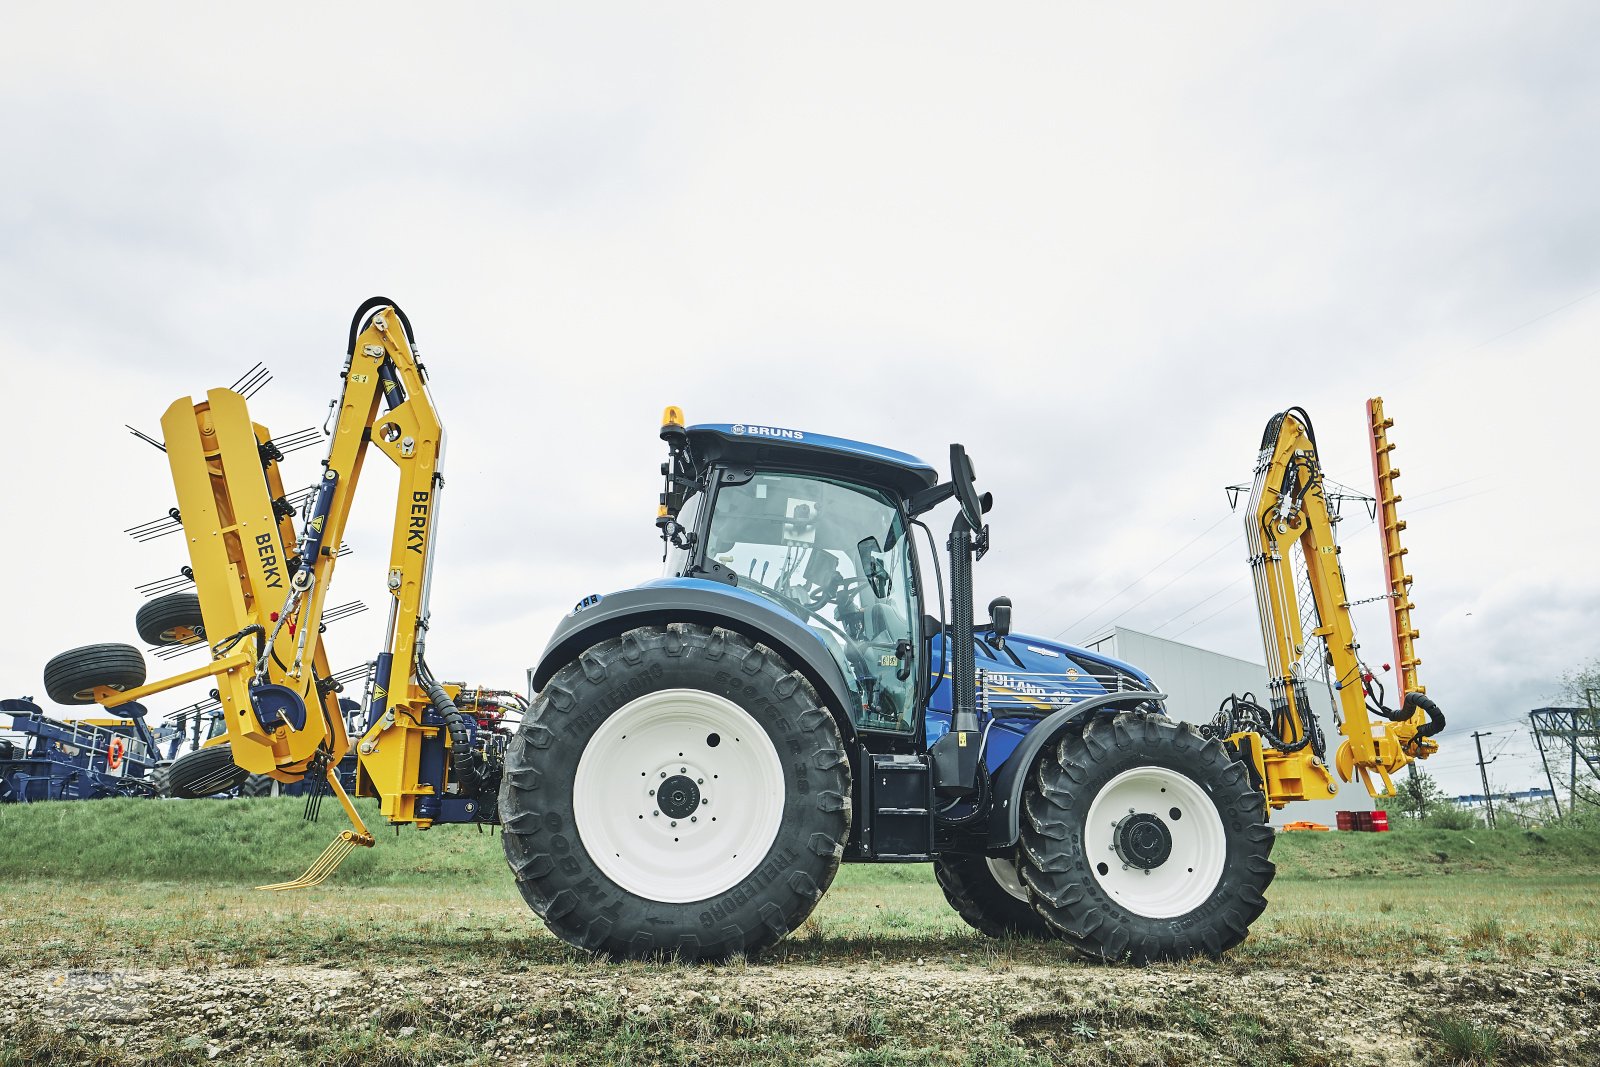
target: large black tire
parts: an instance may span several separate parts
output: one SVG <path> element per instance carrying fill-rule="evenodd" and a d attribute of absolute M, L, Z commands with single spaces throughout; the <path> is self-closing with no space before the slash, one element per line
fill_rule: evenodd
<path fill-rule="evenodd" d="M 254 798 L 271 797 L 277 794 L 275 787 L 279 785 L 278 781 L 267 775 L 249 774 L 238 787 L 238 796 L 245 798 Z"/>
<path fill-rule="evenodd" d="M 204 622 L 197 595 L 189 592 L 179 592 L 156 598 L 143 605 L 136 614 L 136 628 L 141 638 L 151 645 L 191 644 L 205 639 Z M 179 627 L 193 632 L 193 637 L 179 637 Z"/>
<path fill-rule="evenodd" d="M 146 666 L 141 650 L 125 644 L 97 644 L 70 650 L 53 657 L 44 668 L 43 681 L 47 693 L 54 702 L 66 705 L 84 705 L 94 703 L 93 691 L 96 686 L 105 686 L 120 691 L 142 687 L 146 678 Z"/>
<path fill-rule="evenodd" d="M 1229 757 L 1219 742 L 1203 739 L 1192 727 L 1158 715 L 1132 713 L 1094 719 L 1081 733 L 1070 733 L 1041 759 L 1024 799 L 1019 867 L 1040 914 L 1088 957 L 1139 964 L 1205 955 L 1215 957 L 1243 941 L 1267 903 L 1263 894 L 1276 873 L 1270 855 L 1275 833 L 1264 821 L 1265 798 L 1253 788 L 1243 766 Z M 1151 802 L 1131 804 L 1127 800 L 1144 795 Z"/>
<path fill-rule="evenodd" d="M 637 629 L 588 649 L 550 679 L 508 749 L 500 796 L 504 848 L 522 896 L 557 936 L 577 947 L 617 959 L 721 960 L 769 947 L 805 921 L 837 872 L 852 817 L 850 770 L 837 725 L 809 683 L 772 650 L 722 628 L 675 624 Z M 649 733 L 651 708 L 705 707 L 755 726 L 761 733 L 730 730 L 668 743 L 655 738 L 684 735 Z M 748 826 L 755 810 L 764 811 L 771 845 L 748 845 L 743 860 L 727 847 L 734 826 Z M 680 833 L 687 840 L 685 857 L 714 858 L 673 868 L 657 883 L 637 874 L 648 857 L 676 854 Z M 749 760 L 769 758 L 773 777 L 751 777 Z M 751 782 L 751 788 L 731 791 L 715 783 L 723 777 Z M 585 840 L 579 823 L 617 837 Z M 632 723 L 640 723 L 633 749 L 623 745 Z M 615 878 L 590 853 L 616 849 L 605 861 Z M 615 781 L 608 794 L 589 783 Z M 744 840 L 765 841 L 766 829 Z M 669 830 L 669 815 L 685 825 Z M 592 742 L 595 756 L 581 764 Z"/>
<path fill-rule="evenodd" d="M 234 764 L 229 743 L 224 743 L 188 753 L 180 757 L 165 769 L 165 795 L 181 799 L 197 799 L 212 796 L 235 789 L 246 779 L 248 773 Z"/>
<path fill-rule="evenodd" d="M 990 937 L 1050 939 L 1061 937 L 1032 906 L 1031 900 L 1017 897 L 1003 885 L 982 852 L 950 852 L 936 858 L 934 867 L 937 881 L 947 900 L 967 924 Z"/>

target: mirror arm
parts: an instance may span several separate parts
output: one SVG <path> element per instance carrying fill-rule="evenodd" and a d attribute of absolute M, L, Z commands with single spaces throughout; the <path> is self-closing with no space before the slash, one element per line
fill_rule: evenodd
<path fill-rule="evenodd" d="M 919 517 L 955 495 L 955 482 L 945 482 L 917 492 L 908 498 L 905 507 L 910 518 Z"/>

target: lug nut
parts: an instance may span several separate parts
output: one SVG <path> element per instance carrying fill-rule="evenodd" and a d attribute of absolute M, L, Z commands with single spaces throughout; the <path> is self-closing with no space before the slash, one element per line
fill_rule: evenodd
<path fill-rule="evenodd" d="M 660 812 L 657 810 L 652 812 L 652 816 L 659 816 Z"/>
<path fill-rule="evenodd" d="M 692 823 L 697 822 L 697 816 L 692 816 L 691 815 L 690 820 Z"/>
<path fill-rule="evenodd" d="M 677 822 L 678 821 L 674 820 L 669 824 L 673 827 L 677 827 Z"/>
<path fill-rule="evenodd" d="M 647 791 L 649 795 L 654 796 L 655 794 L 655 789 L 651 789 Z"/>
<path fill-rule="evenodd" d="M 660 772 L 660 776 L 663 780 L 664 779 L 668 776 L 667 775 L 665 771 L 661 771 L 663 772 Z"/>

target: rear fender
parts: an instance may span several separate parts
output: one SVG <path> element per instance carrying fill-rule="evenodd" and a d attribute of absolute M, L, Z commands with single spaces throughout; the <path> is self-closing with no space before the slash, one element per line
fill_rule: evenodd
<path fill-rule="evenodd" d="M 642 626 L 657 626 L 678 622 L 722 627 L 771 647 L 813 685 L 835 719 L 849 750 L 856 734 L 848 712 L 854 698 L 835 659 L 814 633 L 798 620 L 750 594 L 742 594 L 723 584 L 691 579 L 661 581 L 608 595 L 566 617 L 557 627 L 532 675 L 533 690 L 542 690 L 556 672 L 592 645 Z"/>
<path fill-rule="evenodd" d="M 1022 795 L 1030 775 L 1044 751 L 1068 731 L 1080 729 L 1097 713 L 1130 711 L 1141 705 L 1166 700 L 1166 694 L 1147 692 L 1121 692 L 1091 697 L 1059 710 L 1042 720 L 1023 738 L 1007 761 L 992 776 L 987 849 L 992 853 L 1010 852 L 1019 842 Z"/>

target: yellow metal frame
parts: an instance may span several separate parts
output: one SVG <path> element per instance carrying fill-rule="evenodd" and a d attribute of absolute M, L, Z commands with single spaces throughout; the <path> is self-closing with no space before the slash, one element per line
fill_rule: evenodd
<path fill-rule="evenodd" d="M 321 882 L 353 846 L 372 844 L 373 838 L 339 782 L 336 767 L 351 745 L 335 691 L 318 683 L 332 676 L 321 632 L 324 604 L 369 444 L 397 466 L 399 483 L 387 581 L 390 602 L 381 676 L 374 678 L 374 711 L 382 709 L 358 742 L 357 795 L 375 796 L 390 822 L 431 825 L 416 813 L 417 799 L 435 792 L 419 778 L 422 741 L 441 732 L 421 723 L 429 701 L 416 672 L 425 634 L 444 431 L 399 312 L 385 305 L 372 313 L 350 353 L 323 473 L 332 494 L 321 524 L 321 551 L 291 571 L 290 560 L 297 548 L 294 519 L 273 509 L 286 495 L 266 427 L 252 422 L 241 394 L 213 388 L 200 403 L 181 397 L 163 415 L 162 428 L 201 610 L 214 654 L 207 664 L 126 692 L 97 688 L 95 699 L 109 709 L 201 679 L 214 679 L 236 765 L 286 782 L 302 779 L 318 756 L 325 758 L 327 781 L 352 824 L 301 878 L 264 889 L 299 888 Z M 299 696 L 308 710 L 303 727 L 260 719 L 251 698 L 258 681 L 286 687 Z"/>
<path fill-rule="evenodd" d="M 1268 666 L 1270 702 L 1278 734 L 1289 745 L 1304 739 L 1303 723 L 1314 716 L 1299 665 L 1308 641 L 1321 638 L 1325 646 L 1344 739 L 1334 760 L 1340 779 L 1361 781 L 1372 796 L 1393 795 L 1391 775 L 1416 758 L 1425 758 L 1438 748 L 1435 742 L 1414 736 L 1427 717 L 1421 710 L 1405 723 L 1376 723 L 1370 717 L 1357 645 L 1335 534 L 1338 518 L 1328 507 L 1319 460 L 1308 426 L 1292 411 L 1280 414 L 1262 444 L 1245 522 Z M 1239 732 L 1229 738 L 1256 767 L 1271 807 L 1280 808 L 1292 800 L 1331 799 L 1339 789 L 1327 764 L 1306 745 L 1288 753 L 1266 747 L 1254 732 Z M 1394 512 L 1393 471 L 1388 466 L 1389 444 L 1375 437 L 1375 465 L 1381 457 L 1383 474 L 1378 479 L 1392 590 L 1403 594 L 1411 579 L 1395 570 L 1404 554 L 1397 537 L 1404 525 Z M 1320 625 L 1310 633 L 1303 632 L 1291 555 L 1296 551 L 1303 557 Z M 1409 622 L 1410 600 L 1402 595 L 1395 602 L 1399 631 L 1415 637 Z M 1409 671 L 1403 674 L 1404 691 L 1415 691 L 1415 657 L 1411 654 Z M 1375 434 L 1393 424 L 1383 420 L 1378 399 Z"/>

